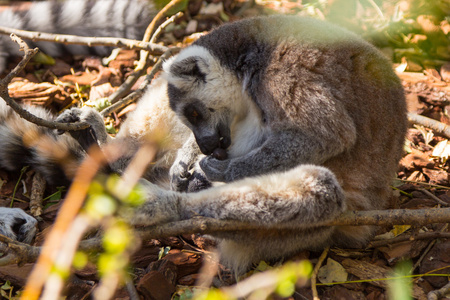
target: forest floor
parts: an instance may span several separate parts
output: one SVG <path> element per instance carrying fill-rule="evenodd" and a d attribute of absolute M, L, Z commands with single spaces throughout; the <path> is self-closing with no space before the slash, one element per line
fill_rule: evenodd
<path fill-rule="evenodd" d="M 364 249 L 330 249 L 317 281 L 325 283 L 343 281 L 348 283 L 318 286 L 320 299 L 387 299 L 389 280 L 376 280 L 391 277 L 401 264 L 407 264 L 408 273 L 416 276 L 409 279 L 415 299 L 427 299 L 427 294 L 446 285 L 450 274 L 450 244 L 448 224 L 434 224 L 425 226 L 395 226 L 380 228 L 374 240 Z M 82 100 L 106 97 L 116 90 L 132 70 L 139 54 L 133 50 L 123 50 L 106 66 L 102 65 L 101 59 L 96 57 L 71 57 L 55 58 L 55 65 L 31 63 L 9 86 L 11 96 L 18 101 L 46 107 L 56 113 Z M 214 242 L 196 234 L 162 239 L 144 241 L 131 260 L 131 273 L 138 293 L 146 299 L 189 299 L 204 265 L 217 267 L 217 274 L 212 283 L 218 287 L 231 285 L 235 282 L 231 273 L 224 267 L 213 263 Z M 449 173 L 450 137 L 441 135 L 421 125 L 411 124 L 406 138 L 404 155 L 400 163 L 396 180 L 392 183 L 395 201 L 391 208 L 412 209 L 446 207 L 450 206 L 450 190 Z M 450 84 L 442 79 L 441 73 L 428 71 L 415 72 L 398 72 L 405 88 L 408 110 L 450 125 L 450 118 L 447 114 L 450 104 Z M 0 171 L 0 207 L 19 207 L 28 212 L 31 187 L 34 171 L 28 168 L 21 175 Z M 39 216 L 38 233 L 33 245 L 40 246 L 52 225 L 67 189 L 47 188 L 42 214 Z M 92 291 L 99 279 L 95 264 L 90 261 L 83 269 L 74 271 L 66 290 L 67 299 L 83 299 Z M 0 267 L 0 291 L 3 298 L 12 299 L 24 285 L 34 264 L 26 264 L 22 266 L 10 265 Z M 119 128 L 129 111 L 135 108 L 133 104 L 105 120 L 113 128 Z M 164 43 L 174 43 L 187 34 L 185 26 L 173 29 L 164 35 Z M 297 288 L 291 299 L 312 299 L 311 288 L 307 285 Z M 304 251 L 290 260 L 306 259 L 316 263 L 321 253 Z M 115 299 L 129 299 L 129 294 L 125 288 L 120 288 L 115 295 Z M 205 29 L 217 22 L 217 17 L 204 17 Z M 273 268 L 262 262 L 253 273 Z M 434 273 L 444 275 L 440 276 L 426 276 Z M 258 14 L 256 10 L 245 14 Z M 202 27 L 197 24 L 195 31 Z"/>

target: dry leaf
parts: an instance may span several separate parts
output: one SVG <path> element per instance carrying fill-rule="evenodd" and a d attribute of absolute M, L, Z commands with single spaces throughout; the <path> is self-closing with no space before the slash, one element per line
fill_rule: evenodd
<path fill-rule="evenodd" d="M 330 258 L 327 259 L 327 264 L 319 269 L 317 278 L 321 281 L 320 282 L 325 284 L 335 282 L 343 282 L 347 280 L 348 274 L 342 265 Z"/>

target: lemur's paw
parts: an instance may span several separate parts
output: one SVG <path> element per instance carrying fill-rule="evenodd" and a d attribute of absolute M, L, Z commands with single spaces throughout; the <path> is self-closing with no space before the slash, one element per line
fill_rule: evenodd
<path fill-rule="evenodd" d="M 196 169 L 192 174 L 189 179 L 188 185 L 187 188 L 187 192 L 197 192 L 211 187 L 212 186 L 211 182 L 207 179 L 205 175 L 200 169 Z"/>
<path fill-rule="evenodd" d="M 81 119 L 82 110 L 80 108 L 72 107 L 74 108 L 67 109 L 60 114 L 56 119 L 55 121 L 61 123 L 72 123 L 79 122 Z M 57 128 L 57 133 L 62 135 L 65 131 L 58 129 Z"/>
<path fill-rule="evenodd" d="M 10 208 L 0 207 L 0 234 L 4 235 L 14 240 L 26 243 L 30 244 L 35 235 L 37 222 L 36 219 L 25 213 L 22 209 L 18 208 Z"/>
<path fill-rule="evenodd" d="M 189 182 L 190 179 L 192 175 L 190 171 L 191 166 L 182 161 L 175 161 L 175 162 L 170 169 L 169 175 L 170 179 L 170 185 L 171 189 L 175 191 L 186 192 L 188 188 Z"/>
<path fill-rule="evenodd" d="M 74 107 L 66 110 L 60 115 L 56 119 L 57 122 L 65 123 L 86 122 L 91 126 L 83 130 L 71 131 L 69 132 L 71 136 L 79 142 L 82 147 L 86 150 L 93 144 L 102 144 L 106 142 L 106 132 L 102 116 L 94 109 L 89 107 L 77 108 Z M 59 134 L 65 133 L 61 129 L 56 132 Z"/>
<path fill-rule="evenodd" d="M 200 161 L 200 166 L 202 170 L 206 176 L 208 180 L 213 181 L 227 182 L 233 180 L 226 177 L 226 174 L 229 174 L 228 170 L 230 162 L 230 160 L 219 160 L 211 156 L 207 156 Z"/>

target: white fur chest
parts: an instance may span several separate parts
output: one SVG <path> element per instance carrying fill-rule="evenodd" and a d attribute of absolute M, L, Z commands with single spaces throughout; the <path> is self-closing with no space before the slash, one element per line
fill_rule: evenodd
<path fill-rule="evenodd" d="M 231 127 L 231 133 L 232 143 L 228 151 L 229 158 L 233 158 L 245 155 L 254 149 L 260 146 L 263 141 L 266 134 L 268 130 L 262 121 L 261 114 L 259 110 L 254 103 L 250 103 L 248 107 L 248 112 L 244 119 L 234 122 Z"/>

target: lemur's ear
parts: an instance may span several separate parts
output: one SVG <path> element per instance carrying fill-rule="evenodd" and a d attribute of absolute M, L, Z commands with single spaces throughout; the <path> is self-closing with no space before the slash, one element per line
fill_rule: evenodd
<path fill-rule="evenodd" d="M 205 60 L 199 56 L 190 56 L 180 61 L 173 63 L 170 67 L 170 73 L 176 76 L 185 77 L 194 77 L 194 78 L 202 81 L 206 81 L 207 64 Z"/>

